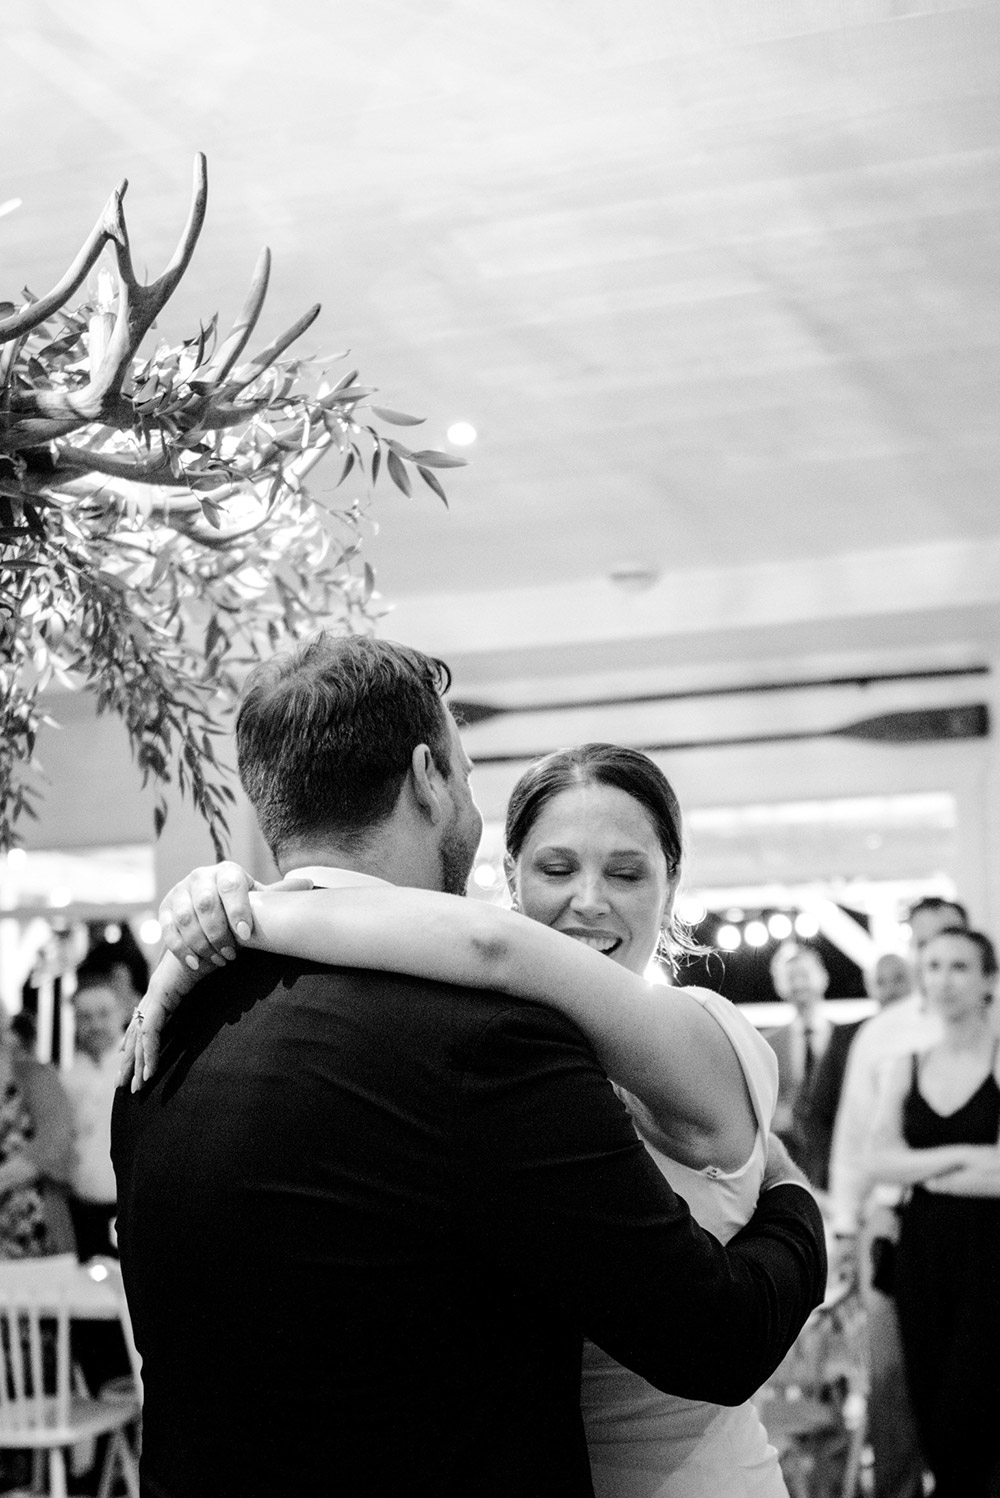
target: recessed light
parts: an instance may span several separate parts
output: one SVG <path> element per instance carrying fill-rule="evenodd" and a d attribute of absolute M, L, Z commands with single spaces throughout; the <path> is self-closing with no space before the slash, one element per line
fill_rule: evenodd
<path fill-rule="evenodd" d="M 446 431 L 447 440 L 454 445 L 463 446 L 472 444 L 476 440 L 477 432 L 474 426 L 464 420 L 452 424 Z"/>

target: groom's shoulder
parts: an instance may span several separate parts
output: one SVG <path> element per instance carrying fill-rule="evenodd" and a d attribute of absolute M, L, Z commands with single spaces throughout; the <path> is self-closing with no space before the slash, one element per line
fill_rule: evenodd
<path fill-rule="evenodd" d="M 169 1025 L 156 1090 L 171 1093 L 191 1073 L 211 1072 L 215 1089 L 222 1075 L 238 1076 L 270 1057 L 274 1065 L 297 1067 L 302 1055 L 311 1054 L 310 1072 L 335 1074 L 358 1067 L 375 1075 L 385 1072 L 398 1079 L 428 1063 L 442 1076 L 487 1073 L 495 1075 L 534 1069 L 540 1057 L 573 1052 L 588 1061 L 593 1057 L 588 1043 L 577 1027 L 550 1007 L 499 993 L 389 972 L 331 966 L 265 953 L 245 952 L 226 968 L 204 978 Z"/>

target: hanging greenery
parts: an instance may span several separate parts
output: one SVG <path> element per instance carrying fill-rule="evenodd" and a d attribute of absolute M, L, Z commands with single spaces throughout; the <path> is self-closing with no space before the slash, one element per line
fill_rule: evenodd
<path fill-rule="evenodd" d="M 221 857 L 227 828 L 225 808 L 234 797 L 213 748 L 246 667 L 286 639 L 324 627 L 368 633 L 378 615 L 372 571 L 360 556 L 370 488 L 384 475 L 409 496 L 416 477 L 447 503 L 437 471 L 464 461 L 434 450 L 413 450 L 379 428 L 417 426 L 421 419 L 370 404 L 374 393 L 352 369 L 333 382 L 328 365 L 345 354 L 311 360 L 286 353 L 318 316 L 318 304 L 258 354 L 241 362 L 265 302 L 270 254 L 261 252 L 244 308 L 222 340 L 214 317 L 189 340 L 140 357 L 140 345 L 186 270 L 203 224 L 207 197 L 206 162 L 198 156 L 189 218 L 170 266 L 149 286 L 135 279 L 122 205 L 126 182 L 116 190 L 69 271 L 47 297 L 0 305 L 0 850 L 16 842 L 19 818 L 34 815 L 40 788 L 34 744 L 44 717 L 39 697 L 52 682 L 94 692 L 99 710 L 121 715 L 142 777 L 159 785 L 154 817 L 158 833 L 167 813 L 162 787 L 175 779 L 205 819 Z M 325 455 L 339 467 L 332 498 L 318 498 L 305 479 Z M 109 247 L 116 268 L 97 271 L 97 291 L 75 309 L 66 306 Z"/>

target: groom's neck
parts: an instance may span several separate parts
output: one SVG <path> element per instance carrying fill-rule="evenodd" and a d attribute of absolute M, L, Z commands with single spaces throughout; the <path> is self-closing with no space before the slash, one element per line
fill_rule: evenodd
<path fill-rule="evenodd" d="M 441 889 L 441 866 L 436 847 L 429 845 L 425 838 L 413 839 L 386 828 L 355 844 L 345 844 L 325 840 L 305 841 L 287 849 L 278 864 L 282 875 L 299 868 L 321 866 L 346 869 L 398 885 L 437 890 Z"/>

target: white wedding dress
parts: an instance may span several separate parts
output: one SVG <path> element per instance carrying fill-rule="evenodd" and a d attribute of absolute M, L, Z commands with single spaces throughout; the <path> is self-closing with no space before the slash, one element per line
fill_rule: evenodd
<path fill-rule="evenodd" d="M 581 1399 L 596 1498 L 788 1498 L 776 1455 L 752 1403 L 733 1408 L 686 1400 L 660 1392 L 636 1374 L 615 1363 L 606 1353 L 590 1342 L 585 1342 Z M 724 1243 L 750 1219 L 758 1197 L 765 1164 L 768 1133 L 777 1095 L 777 1066 L 773 1051 L 735 1005 L 709 990 L 689 989 L 725 1031 L 740 1059 L 757 1119 L 757 1136 L 749 1161 L 732 1173 L 713 1166 L 697 1171 L 673 1161 L 643 1141 L 664 1176 L 689 1205 L 696 1220 Z"/>

